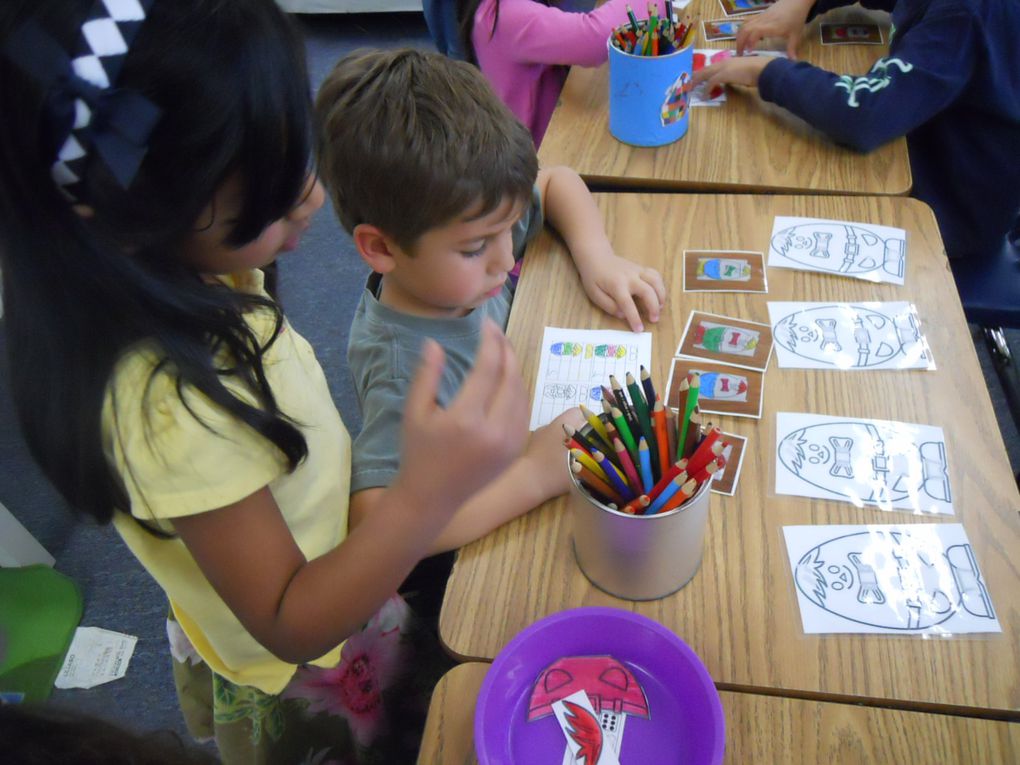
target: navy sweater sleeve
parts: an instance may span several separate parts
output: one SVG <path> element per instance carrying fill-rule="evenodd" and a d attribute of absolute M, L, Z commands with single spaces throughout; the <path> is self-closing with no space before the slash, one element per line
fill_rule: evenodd
<path fill-rule="evenodd" d="M 869 151 L 892 139 L 906 134 L 927 121 L 957 99 L 971 77 L 974 58 L 972 49 L 976 34 L 974 18 L 960 9 L 927 14 L 894 40 L 888 56 L 879 59 L 865 76 L 837 75 L 806 63 L 777 59 L 766 66 L 759 81 L 759 91 L 762 97 L 789 110 L 840 143 L 862 151 Z"/>

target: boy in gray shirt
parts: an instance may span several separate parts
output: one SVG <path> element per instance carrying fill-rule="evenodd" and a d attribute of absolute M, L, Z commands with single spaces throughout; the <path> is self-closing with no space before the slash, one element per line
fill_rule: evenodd
<path fill-rule="evenodd" d="M 436 54 L 409 50 L 354 52 L 340 61 L 325 81 L 315 104 L 322 128 L 319 170 L 340 219 L 372 273 L 355 314 L 347 354 L 363 414 L 363 428 L 353 444 L 350 525 L 354 529 L 399 470 L 401 450 L 399 435 L 404 400 L 425 337 L 437 339 L 447 355 L 438 404 L 445 406 L 453 398 L 473 363 L 483 320 L 488 316 L 505 329 L 515 285 L 512 275 L 528 241 L 542 228 L 543 215 L 565 240 L 589 297 L 604 310 L 625 320 L 635 332 L 644 329 L 636 303 L 641 303 L 650 321 L 656 321 L 666 294 L 659 273 L 615 255 L 593 199 L 577 173 L 562 167 L 539 170 L 531 135 L 496 97 L 477 68 Z M 463 505 L 436 542 L 431 552 L 456 549 L 569 489 L 561 424 L 583 425 L 576 409 L 534 433 L 522 455 L 501 476 Z"/>

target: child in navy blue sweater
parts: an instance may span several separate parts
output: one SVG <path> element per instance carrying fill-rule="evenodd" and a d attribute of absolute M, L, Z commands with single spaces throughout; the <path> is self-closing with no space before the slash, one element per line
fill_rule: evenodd
<path fill-rule="evenodd" d="M 744 25 L 735 42 L 739 54 L 753 47 L 764 37 L 786 37 L 791 60 L 753 56 L 731 58 L 694 74 L 694 84 L 758 86 L 761 97 L 789 110 L 840 143 L 864 152 L 906 134 L 914 183 L 913 195 L 933 207 L 949 257 L 986 257 L 998 251 L 1020 208 L 1020 0 L 865 0 L 861 5 L 892 12 L 890 55 L 880 58 L 865 76 L 840 76 L 793 59 L 806 20 L 833 8 L 853 4 L 848 0 L 782 0 Z"/>

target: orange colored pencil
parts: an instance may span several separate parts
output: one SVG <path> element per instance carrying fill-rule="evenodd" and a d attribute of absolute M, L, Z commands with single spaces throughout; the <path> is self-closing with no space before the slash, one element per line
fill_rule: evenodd
<path fill-rule="evenodd" d="M 611 486 L 604 480 L 583 465 L 580 461 L 574 460 L 571 464 L 571 470 L 582 484 L 618 504 L 624 504 L 621 495 Z"/>
<path fill-rule="evenodd" d="M 639 515 L 643 513 L 645 508 L 649 507 L 650 499 L 646 494 L 642 494 L 622 507 L 620 511 L 633 515 Z"/>

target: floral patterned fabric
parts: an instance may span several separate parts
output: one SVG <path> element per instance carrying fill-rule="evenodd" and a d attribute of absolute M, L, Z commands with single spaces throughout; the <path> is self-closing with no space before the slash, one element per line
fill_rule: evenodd
<path fill-rule="evenodd" d="M 248 686 L 239 686 L 213 673 L 195 652 L 178 624 L 169 618 L 167 626 L 174 663 L 174 675 L 184 717 L 195 739 L 214 739 L 224 764 L 393 765 L 415 762 L 431 692 L 440 676 L 454 664 L 440 649 L 434 632 L 419 620 L 400 596 L 393 596 L 367 625 L 344 643 L 339 664 L 332 668 L 301 666 L 283 692 L 277 697 Z"/>

